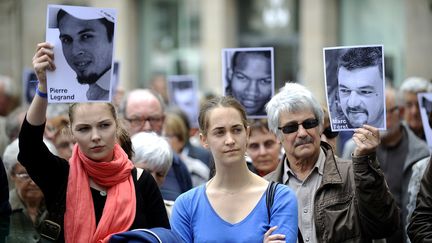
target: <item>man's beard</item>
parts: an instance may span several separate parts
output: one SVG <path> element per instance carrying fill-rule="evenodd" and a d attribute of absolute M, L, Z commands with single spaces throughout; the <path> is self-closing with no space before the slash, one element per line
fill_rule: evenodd
<path fill-rule="evenodd" d="M 346 116 L 349 121 L 350 124 L 354 127 L 360 127 L 364 124 L 368 122 L 369 117 L 369 113 L 368 110 L 363 108 L 359 106 L 355 106 L 357 107 L 347 107 L 346 110 Z"/>
<path fill-rule="evenodd" d="M 86 76 L 81 76 L 77 75 L 77 79 L 80 84 L 93 84 L 97 82 L 100 77 L 104 75 L 107 71 L 111 69 L 111 66 L 110 66 L 100 74 L 92 73 Z"/>

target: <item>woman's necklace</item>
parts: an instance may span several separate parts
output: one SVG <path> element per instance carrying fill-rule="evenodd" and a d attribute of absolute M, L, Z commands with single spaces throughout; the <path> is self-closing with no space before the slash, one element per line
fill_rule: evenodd
<path fill-rule="evenodd" d="M 99 191 L 99 194 L 104 197 L 108 194 L 107 193 L 105 189 L 99 186 L 95 183 L 94 182 L 91 178 L 90 181 L 90 187 L 91 187 Z"/>

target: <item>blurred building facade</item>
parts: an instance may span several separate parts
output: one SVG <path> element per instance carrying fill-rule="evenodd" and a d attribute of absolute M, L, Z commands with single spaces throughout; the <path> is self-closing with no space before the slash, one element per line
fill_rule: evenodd
<path fill-rule="evenodd" d="M 0 73 L 11 76 L 21 85 L 23 69 L 30 68 L 36 44 L 45 40 L 46 12 L 47 4 L 64 4 L 116 8 L 118 13 L 115 41 L 115 58 L 119 63 L 120 69 L 119 77 L 120 83 L 126 90 L 138 87 L 147 87 L 149 81 L 154 73 L 197 75 L 199 82 L 199 88 L 202 93 L 210 92 L 222 94 L 222 81 L 221 52 L 222 48 L 273 46 L 275 51 L 275 68 L 276 90 L 287 81 L 294 81 L 306 84 L 324 103 L 325 99 L 322 47 L 350 45 L 383 44 L 385 53 L 386 75 L 397 86 L 406 77 L 414 75 L 432 78 L 432 69 L 430 65 L 432 54 L 432 0 L 361 0 L 188 0 L 70 0 L 66 1 L 42 0 L 0 0 L 0 52 Z"/>

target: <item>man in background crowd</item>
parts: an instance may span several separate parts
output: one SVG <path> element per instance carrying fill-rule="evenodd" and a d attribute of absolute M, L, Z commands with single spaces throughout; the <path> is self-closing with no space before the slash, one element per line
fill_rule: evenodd
<path fill-rule="evenodd" d="M 121 112 L 126 122 L 126 126 L 130 136 L 142 131 L 147 132 L 154 132 L 161 135 L 165 118 L 165 109 L 164 102 L 158 94 L 146 89 L 136 89 L 127 94 L 121 107 Z M 185 165 L 178 156 L 174 155 L 172 165 L 168 172 L 164 183 L 161 188 L 162 197 L 166 200 L 174 200 L 182 193 L 187 191 L 192 188 L 192 183 L 190 175 Z"/>
<path fill-rule="evenodd" d="M 423 78 L 417 77 L 411 77 L 404 80 L 399 89 L 400 90 L 400 94 L 403 99 L 403 106 L 405 107 L 404 118 L 408 125 L 415 134 L 421 139 L 426 140 L 423 128 L 422 120 L 421 118 L 417 94 L 423 92 L 428 92 L 432 91 L 432 87 L 431 82 Z"/>

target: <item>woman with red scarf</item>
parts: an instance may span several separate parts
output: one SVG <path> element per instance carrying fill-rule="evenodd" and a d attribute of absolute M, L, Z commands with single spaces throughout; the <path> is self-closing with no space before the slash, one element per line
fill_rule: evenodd
<path fill-rule="evenodd" d="M 20 152 L 18 158 L 26 168 L 30 176 L 42 190 L 45 196 L 47 207 L 54 224 L 49 222 L 46 232 L 49 237 L 55 238 L 55 225 L 59 223 L 61 231 L 57 241 L 76 242 L 107 242 L 112 234 L 127 231 L 131 229 L 161 227 L 170 228 L 162 197 L 156 183 L 150 174 L 142 170 L 137 170 L 118 143 L 118 139 L 116 135 L 120 125 L 113 105 L 109 103 L 76 103 L 71 105 L 69 111 L 70 127 L 72 135 L 76 143 L 74 147 L 72 156 L 69 161 L 56 156 L 49 152 L 42 140 L 46 118 L 47 98 L 46 70 L 55 70 L 53 46 L 48 43 L 39 43 L 33 61 L 33 65 L 39 81 L 35 96 L 30 106 L 20 132 L 19 139 Z"/>

